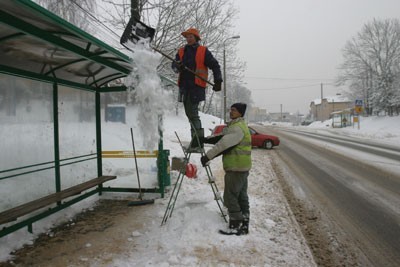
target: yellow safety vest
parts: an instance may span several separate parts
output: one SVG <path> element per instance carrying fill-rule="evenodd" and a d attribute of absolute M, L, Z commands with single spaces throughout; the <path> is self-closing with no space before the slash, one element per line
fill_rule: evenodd
<path fill-rule="evenodd" d="M 228 126 L 229 127 L 236 126 L 240 127 L 244 134 L 244 137 L 239 144 L 235 146 L 227 152 L 223 154 L 223 167 L 225 171 L 249 171 L 252 165 L 251 156 L 251 135 L 249 130 L 244 120 L 239 120 Z"/>

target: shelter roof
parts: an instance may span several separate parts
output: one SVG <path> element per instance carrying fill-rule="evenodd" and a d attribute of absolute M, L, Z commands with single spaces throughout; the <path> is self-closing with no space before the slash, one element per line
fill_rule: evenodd
<path fill-rule="evenodd" d="M 99 90 L 111 81 L 127 76 L 132 70 L 131 59 L 126 55 L 40 6 L 29 0 L 2 0 L 0 4 L 0 72 L 36 79 L 51 81 L 56 81 L 61 84 L 94 90 Z"/>

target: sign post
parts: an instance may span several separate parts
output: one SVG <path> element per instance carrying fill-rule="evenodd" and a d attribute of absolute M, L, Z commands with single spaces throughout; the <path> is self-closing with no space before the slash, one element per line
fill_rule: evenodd
<path fill-rule="evenodd" d="M 356 99 L 355 102 L 355 113 L 357 113 L 357 117 L 354 117 L 353 119 L 353 123 L 357 122 L 358 124 L 358 131 L 360 128 L 360 114 L 362 113 L 363 109 L 363 100 L 359 99 Z"/>

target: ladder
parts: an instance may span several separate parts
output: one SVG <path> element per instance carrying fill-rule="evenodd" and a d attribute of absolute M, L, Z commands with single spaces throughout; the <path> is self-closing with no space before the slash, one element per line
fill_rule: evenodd
<path fill-rule="evenodd" d="M 181 168 L 176 182 L 173 189 L 166 209 L 164 215 L 161 225 L 164 225 L 167 221 L 172 215 L 176 202 L 180 190 L 184 179 L 186 170 L 186 166 L 189 162 L 192 153 L 200 153 L 202 157 L 206 154 L 204 148 L 200 148 L 199 151 L 195 152 L 185 148 L 180 139 L 176 131 L 175 134 L 183 151 L 184 155 L 184 161 Z M 208 179 L 208 183 L 209 183 L 213 192 L 214 198 L 215 199 L 222 216 L 225 222 L 228 222 L 226 217 L 227 215 L 223 211 L 222 206 L 223 208 L 223 201 L 221 196 L 221 192 L 219 191 L 217 186 L 215 182 L 215 178 L 212 173 L 210 166 L 206 164 L 205 168 Z M 199 138 L 196 133 L 197 140 L 199 143 Z M 190 148 L 193 141 L 193 137 L 189 147 Z"/>

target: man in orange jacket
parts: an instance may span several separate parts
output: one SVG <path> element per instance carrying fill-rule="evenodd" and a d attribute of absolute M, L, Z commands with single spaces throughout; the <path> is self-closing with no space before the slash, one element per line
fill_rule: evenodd
<path fill-rule="evenodd" d="M 191 149 L 195 149 L 204 145 L 197 142 L 196 134 L 202 140 L 204 136 L 204 130 L 202 129 L 201 122 L 198 111 L 199 103 L 205 100 L 205 89 L 207 84 L 204 80 L 208 80 L 208 68 L 212 70 L 214 78 L 214 82 L 213 91 L 220 91 L 221 89 L 222 78 L 220 66 L 218 62 L 207 48 L 207 47 L 199 45 L 201 38 L 197 29 L 191 28 L 181 34 L 186 38 L 187 44 L 179 49 L 176 55 L 176 62 L 172 62 L 172 67 L 175 72 L 179 74 L 178 84 L 179 86 L 179 102 L 183 102 L 186 114 L 191 124 L 191 137 L 192 135 Z M 190 69 L 203 78 L 196 77 L 193 73 L 186 69 Z"/>

